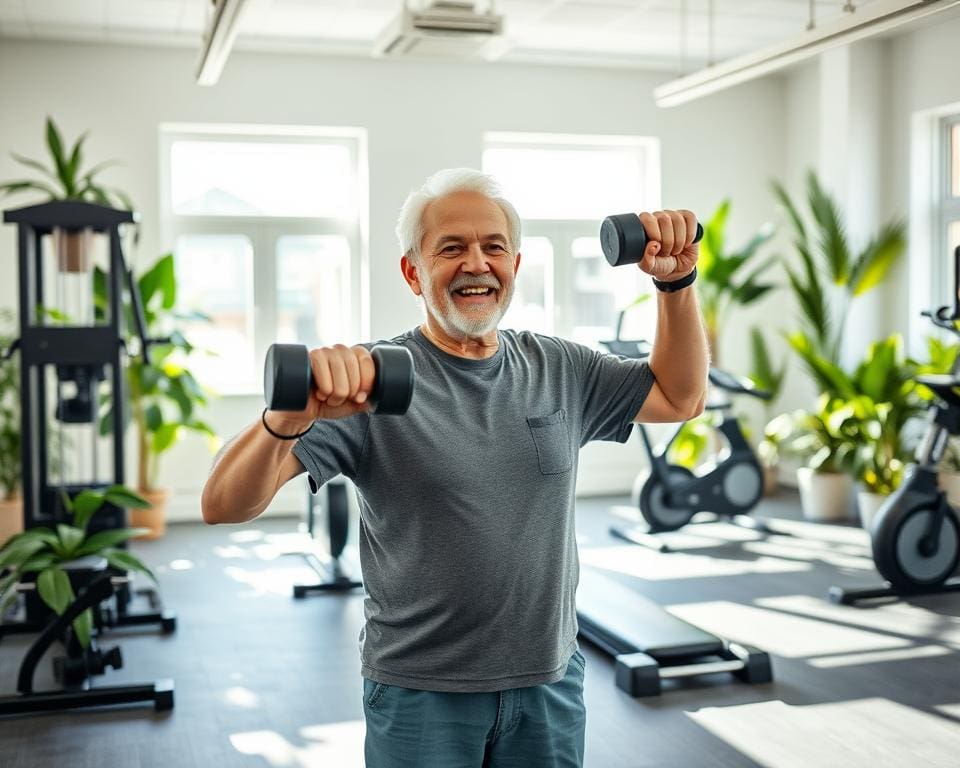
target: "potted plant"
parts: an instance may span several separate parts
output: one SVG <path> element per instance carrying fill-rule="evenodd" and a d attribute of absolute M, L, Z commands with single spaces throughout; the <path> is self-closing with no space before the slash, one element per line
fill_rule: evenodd
<path fill-rule="evenodd" d="M 756 265 L 752 265 L 759 251 L 774 235 L 773 225 L 765 224 L 740 250 L 726 252 L 725 231 L 730 208 L 730 200 L 724 200 L 705 224 L 699 252 L 697 287 L 712 363 L 719 367 L 721 363 L 720 348 L 720 335 L 726 324 L 727 311 L 731 305 L 745 306 L 755 302 L 776 286 L 760 282 L 761 274 L 776 262 L 776 257 L 771 257 Z M 744 277 L 739 274 L 749 266 L 753 267 Z"/>
<path fill-rule="evenodd" d="M 5 357 L 13 342 L 13 338 L 8 331 L 13 327 L 13 312 L 5 308 L 0 311 L 0 545 L 24 528 L 21 493 L 21 427 L 19 401 L 19 367 L 15 356 Z"/>
<path fill-rule="evenodd" d="M 90 519 L 105 502 L 128 508 L 144 507 L 148 502 L 127 488 L 115 484 L 103 491 L 84 490 L 71 499 L 64 495 L 64 506 L 73 517 L 73 525 L 57 524 L 56 529 L 37 527 L 21 532 L 9 540 L 0 550 L 0 570 L 7 572 L 0 581 L 0 614 L 16 599 L 15 585 L 26 577 L 35 574 L 37 592 L 42 602 L 58 615 L 62 615 L 75 597 L 76 582 L 70 578 L 71 566 L 85 558 L 101 558 L 114 568 L 124 571 L 134 570 L 143 573 L 156 583 L 153 573 L 136 557 L 118 546 L 141 532 L 136 529 L 110 529 L 88 535 L 87 530 Z M 89 609 L 72 622 L 77 639 L 83 648 L 89 647 L 93 613 Z"/>
<path fill-rule="evenodd" d="M 137 279 L 148 337 L 161 340 L 149 346 L 150 362 L 146 363 L 141 355 L 132 356 L 126 370 L 129 408 L 125 410 L 135 427 L 137 450 L 137 492 L 149 502 L 149 507 L 130 509 L 131 525 L 149 530 L 143 538 L 157 538 L 165 532 L 166 509 L 170 491 L 159 486 L 158 479 L 161 456 L 174 447 L 187 431 L 203 434 L 215 443 L 217 437 L 211 427 L 197 417 L 197 412 L 208 403 L 207 395 L 186 366 L 188 355 L 195 349 L 175 326 L 176 319 L 184 319 L 176 311 L 176 283 L 173 254 L 166 253 Z M 105 282 L 99 274 L 94 284 L 100 286 L 96 302 L 101 306 L 106 305 Z M 101 433 L 106 434 L 111 430 L 112 409 L 108 409 L 101 423 Z M 128 329 L 135 327 L 130 317 L 126 325 Z"/>
<path fill-rule="evenodd" d="M 814 411 L 799 410 L 777 416 L 767 425 L 766 432 L 779 436 L 777 444 L 780 451 L 798 457 L 804 464 L 796 470 L 802 510 L 807 519 L 815 521 L 841 521 L 849 518 L 852 489 L 851 471 L 857 446 L 855 430 L 851 429 L 849 412 L 843 410 L 845 402 L 823 394 L 818 401 L 818 408 Z"/>
<path fill-rule="evenodd" d="M 24 192 L 36 192 L 45 196 L 44 200 L 70 200 L 88 202 L 113 207 L 134 208 L 130 198 L 120 190 L 104 186 L 98 181 L 98 175 L 116 161 L 106 161 L 85 170 L 83 164 L 83 145 L 88 134 L 82 134 L 71 147 L 67 148 L 58 127 L 51 117 L 46 117 L 45 136 L 50 165 L 12 152 L 11 157 L 18 163 L 40 173 L 41 179 L 21 179 L 0 183 L 0 196 Z M 54 229 L 53 236 L 60 272 L 85 272 L 89 270 L 94 232 L 88 229 L 80 231 L 64 230 L 58 227 Z M 135 239 L 138 232 L 134 229 Z"/>

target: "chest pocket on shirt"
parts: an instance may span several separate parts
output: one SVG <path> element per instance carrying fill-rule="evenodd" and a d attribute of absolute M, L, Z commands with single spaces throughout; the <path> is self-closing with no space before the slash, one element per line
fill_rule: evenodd
<path fill-rule="evenodd" d="M 572 456 L 565 410 L 561 409 L 547 416 L 535 416 L 527 417 L 527 422 L 537 451 L 541 474 L 559 474 L 569 471 L 572 466 Z"/>

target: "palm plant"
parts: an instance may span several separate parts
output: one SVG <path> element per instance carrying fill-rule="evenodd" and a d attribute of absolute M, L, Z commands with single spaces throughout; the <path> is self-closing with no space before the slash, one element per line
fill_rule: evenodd
<path fill-rule="evenodd" d="M 787 212 L 794 231 L 794 245 L 800 259 L 800 268 L 786 266 L 789 281 L 800 309 L 803 329 L 787 337 L 791 346 L 803 355 L 801 349 L 810 350 L 836 365 L 840 364 L 841 346 L 851 303 L 854 299 L 867 293 L 882 282 L 905 249 L 905 225 L 898 220 L 884 224 L 859 253 L 854 255 L 848 241 L 844 222 L 837 203 L 822 187 L 814 172 L 808 171 L 806 181 L 808 207 L 814 226 L 808 229 L 799 211 L 781 184 L 773 182 L 773 191 Z"/>
<path fill-rule="evenodd" d="M 130 528 L 104 530 L 88 536 L 87 527 L 94 514 L 107 502 L 126 508 L 146 508 L 150 503 L 129 489 L 115 484 L 103 491 L 83 490 L 72 499 L 64 495 L 64 505 L 73 518 L 73 525 L 59 523 L 55 530 L 45 527 L 35 527 L 14 536 L 0 549 L 0 570 L 6 569 L 6 574 L 0 581 L 0 614 L 16 599 L 15 585 L 29 574 L 36 573 L 36 589 L 42 601 L 58 615 L 62 615 L 75 598 L 74 589 L 64 565 L 87 556 L 102 557 L 113 567 L 123 571 L 135 570 L 145 574 L 156 583 L 155 575 L 138 558 L 118 546 L 124 542 L 142 533 L 144 529 Z M 72 622 L 77 639 L 83 648 L 89 647 L 93 619 L 91 610 L 87 609 Z"/>
<path fill-rule="evenodd" d="M 759 251 L 775 234 L 772 225 L 765 225 L 741 249 L 730 252 L 726 252 L 725 231 L 731 205 L 729 200 L 725 198 L 705 225 L 699 251 L 697 288 L 703 315 L 711 357 L 715 365 L 719 365 L 719 350 L 720 335 L 726 324 L 727 311 L 731 305 L 746 306 L 758 300 L 776 286 L 760 281 L 761 274 L 775 263 L 777 257 L 771 257 L 753 266 L 753 262 Z M 753 267 L 744 277 L 739 275 L 749 266 Z"/>
<path fill-rule="evenodd" d="M 21 179 L 0 184 L 0 195 L 31 191 L 42 193 L 50 200 L 77 200 L 97 203 L 108 206 L 115 206 L 115 202 L 131 210 L 135 207 L 129 197 L 120 190 L 102 185 L 98 180 L 98 174 L 109 166 L 119 164 L 115 161 L 106 161 L 83 171 L 83 145 L 87 137 L 86 133 L 82 134 L 70 148 L 66 147 L 61 133 L 53 119 L 47 116 L 45 128 L 46 147 L 49 153 L 50 165 L 11 152 L 11 157 L 18 163 L 42 174 L 42 179 Z"/>

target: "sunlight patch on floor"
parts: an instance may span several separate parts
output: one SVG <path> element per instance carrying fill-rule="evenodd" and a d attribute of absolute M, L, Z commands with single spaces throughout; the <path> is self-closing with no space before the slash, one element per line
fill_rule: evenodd
<path fill-rule="evenodd" d="M 310 573 L 309 569 L 301 568 L 274 568 L 263 570 L 251 570 L 235 566 L 229 566 L 224 569 L 224 573 L 235 581 L 250 588 L 250 591 L 240 592 L 236 596 L 242 598 L 255 597 L 265 595 L 282 595 L 287 598 L 291 596 L 294 584 L 304 583 L 306 574 Z M 305 580 L 309 583 L 309 575 Z"/>
<path fill-rule="evenodd" d="M 791 658 L 801 658 L 908 647 L 911 641 L 854 628 L 849 628 L 812 618 L 803 618 L 756 606 L 748 606 L 726 601 L 712 601 L 666 606 L 669 612 L 705 630 L 726 638 L 752 644 L 769 653 Z"/>
<path fill-rule="evenodd" d="M 936 716 L 887 699 L 871 698 L 798 706 L 792 706 L 780 701 L 769 701 L 729 707 L 709 707 L 686 713 L 689 718 L 750 759 L 767 768 L 808 768 L 821 765 L 844 766 L 956 766 L 960 745 L 960 728 Z"/>
<path fill-rule="evenodd" d="M 313 725 L 301 728 L 298 733 L 305 743 L 301 745 L 295 745 L 276 732 L 267 730 L 232 734 L 229 738 L 234 748 L 242 754 L 262 758 L 270 768 L 328 768 L 333 765 L 339 768 L 363 768 L 364 761 L 363 748 L 365 725 L 363 721 L 347 721 L 339 723 Z"/>
<path fill-rule="evenodd" d="M 930 645 L 890 650 L 867 652 L 860 652 L 853 654 L 843 654 L 807 659 L 810 666 L 822 669 L 836 668 L 861 665 L 904 661 L 948 655 L 954 652 L 950 649 L 942 646 Z"/>
<path fill-rule="evenodd" d="M 865 571 L 876 571 L 872 558 L 866 554 L 853 555 L 836 551 L 826 547 L 813 549 L 795 546 L 788 541 L 788 537 L 778 537 L 778 542 L 764 541 L 744 542 L 743 551 L 756 553 L 762 555 L 787 559 L 800 559 L 825 563 L 840 568 L 846 568 Z"/>
<path fill-rule="evenodd" d="M 582 564 L 647 580 L 655 581 L 752 574 L 793 573 L 809 571 L 812 566 L 807 563 L 761 556 L 751 560 L 728 559 L 678 552 L 663 555 L 634 545 L 589 548 L 580 552 L 580 560 Z"/>
<path fill-rule="evenodd" d="M 807 595 L 787 595 L 760 598 L 755 601 L 755 605 L 802 617 L 814 618 L 899 635 L 906 635 L 927 642 L 935 641 L 960 648 L 960 617 L 943 615 L 905 602 L 892 603 L 870 610 L 849 606 L 839 605 Z"/>
<path fill-rule="evenodd" d="M 224 691 L 223 696 L 224 701 L 228 704 L 239 708 L 252 709 L 256 707 L 260 704 L 260 700 L 259 696 L 248 688 L 239 686 L 235 686 Z"/>

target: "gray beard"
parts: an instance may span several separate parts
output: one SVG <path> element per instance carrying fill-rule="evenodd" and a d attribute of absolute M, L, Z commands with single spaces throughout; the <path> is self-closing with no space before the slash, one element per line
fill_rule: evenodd
<path fill-rule="evenodd" d="M 449 336 L 455 339 L 465 339 L 481 337 L 495 330 L 508 308 L 513 296 L 514 285 L 512 281 L 504 294 L 502 287 L 497 307 L 491 312 L 478 307 L 477 310 L 464 312 L 454 305 L 448 294 L 442 298 L 442 307 L 434 302 L 433 283 L 429 277 L 421 275 L 420 280 L 422 287 L 422 298 L 425 306 Z"/>

